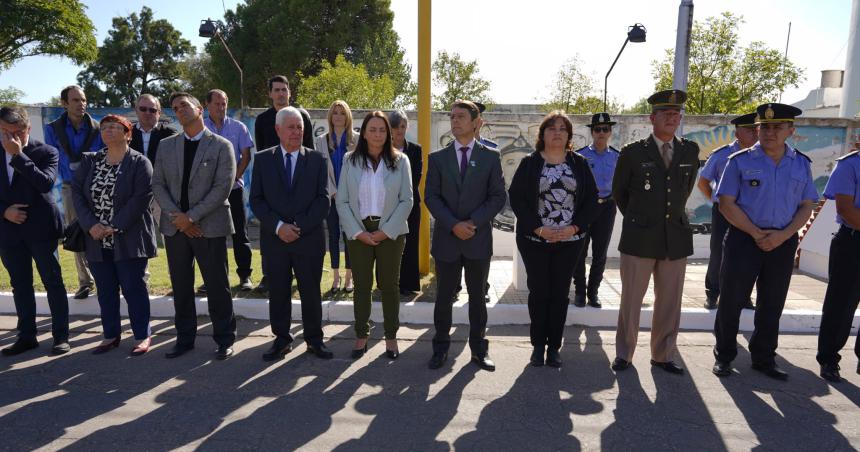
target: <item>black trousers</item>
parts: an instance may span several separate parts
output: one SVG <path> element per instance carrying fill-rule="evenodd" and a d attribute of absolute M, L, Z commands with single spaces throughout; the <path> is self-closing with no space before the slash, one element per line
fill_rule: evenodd
<path fill-rule="evenodd" d="M 710 242 L 710 256 L 705 281 L 706 296 L 717 298 L 720 294 L 720 271 L 723 252 L 723 240 L 727 231 L 729 226 L 728 222 L 719 210 L 719 203 L 713 203 L 712 208 L 711 233 Z"/>
<path fill-rule="evenodd" d="M 517 233 L 516 242 L 527 273 L 528 307 L 531 321 L 530 328 L 530 336 L 533 347 L 542 349 L 547 346 L 550 350 L 559 350 L 562 344 L 563 333 L 569 305 L 568 297 L 571 283 L 571 277 L 578 263 L 576 256 L 584 253 L 584 240 L 549 244 L 532 241 L 525 236 Z"/>
<path fill-rule="evenodd" d="M 612 235 L 617 209 L 614 201 L 608 199 L 603 203 L 598 205 L 601 210 L 593 224 L 589 226 L 589 231 L 580 247 L 578 262 L 574 269 L 573 278 L 576 295 L 587 295 L 593 297 L 597 296 L 605 268 L 609 243 Z M 591 244 L 592 258 L 588 279 L 586 285 L 585 262 L 588 252 L 589 243 Z"/>
<path fill-rule="evenodd" d="M 419 233 L 421 214 L 420 205 L 412 209 L 407 221 L 409 230 L 408 234 L 406 235 L 405 246 L 401 261 L 400 269 L 399 284 L 400 290 L 420 291 L 420 277 L 418 265 L 419 249 Z"/>
<path fill-rule="evenodd" d="M 850 335 L 854 314 L 860 300 L 860 231 L 855 230 L 842 226 L 831 241 L 829 260 L 829 281 L 825 295 L 818 342 L 818 352 L 816 358 L 820 364 L 838 363 L 841 358 L 838 352 L 844 347 Z M 860 360 L 860 334 L 855 341 L 855 354 Z"/>
<path fill-rule="evenodd" d="M 485 339 L 485 334 L 487 319 L 487 310 L 485 296 L 485 287 L 490 265 L 490 259 L 468 259 L 461 257 L 458 261 L 449 262 L 435 261 L 435 266 L 437 281 L 437 296 L 434 309 L 434 318 L 435 334 L 433 340 L 433 347 L 434 353 L 440 353 L 447 352 L 450 346 L 450 329 L 452 325 L 452 308 L 464 269 L 469 302 L 469 320 L 470 324 L 469 343 L 472 354 L 479 356 L 486 356 L 489 342 Z"/>
<path fill-rule="evenodd" d="M 66 341 L 69 336 L 69 309 L 67 296 L 61 273 L 60 264 L 55 254 L 57 247 L 57 240 L 48 240 L 39 242 L 19 241 L 13 245 L 0 248 L 0 258 L 9 275 L 17 317 L 18 338 L 25 340 L 35 340 L 37 336 L 36 317 L 36 305 L 33 281 L 33 262 L 46 289 L 52 324 L 52 335 L 55 341 Z"/>
<path fill-rule="evenodd" d="M 266 248 L 266 274 L 268 278 L 270 323 L 273 333 L 282 344 L 291 343 L 294 339 L 290 332 L 292 303 L 290 302 L 293 277 L 297 280 L 300 299 L 304 341 L 309 345 L 319 345 L 323 342 L 321 296 L 320 288 L 325 250 L 321 244 L 319 252 L 311 255 L 290 252 L 286 246 L 278 244 Z"/>
<path fill-rule="evenodd" d="M 220 346 L 230 346 L 235 342 L 236 332 L 236 320 L 234 316 L 226 262 L 226 237 L 202 238 L 191 238 L 180 232 L 176 232 L 173 236 L 165 236 L 165 243 L 168 265 L 173 292 L 177 333 L 177 344 L 193 345 L 196 337 L 197 323 L 197 314 L 195 304 L 195 275 L 194 268 L 196 263 L 199 267 L 207 292 L 209 313 L 213 327 L 213 339 Z"/>
<path fill-rule="evenodd" d="M 773 364 L 778 343 L 779 322 L 784 306 L 794 265 L 794 259 L 798 243 L 798 237 L 796 233 L 775 249 L 769 252 L 761 250 L 750 235 L 730 225 L 725 237 L 721 267 L 720 290 L 721 297 L 716 316 L 714 331 L 716 338 L 715 356 L 719 361 L 730 362 L 737 356 L 737 338 L 740 316 L 744 305 L 758 279 L 754 331 L 750 340 L 749 349 L 753 363 L 768 365 Z"/>
<path fill-rule="evenodd" d="M 231 214 L 235 232 L 232 236 L 232 241 L 235 261 L 237 266 L 236 271 L 239 278 L 245 278 L 250 277 L 252 270 L 251 266 L 252 256 L 252 249 L 248 234 L 245 208 L 244 203 L 244 190 L 242 186 L 231 190 L 228 200 L 230 204 Z"/>

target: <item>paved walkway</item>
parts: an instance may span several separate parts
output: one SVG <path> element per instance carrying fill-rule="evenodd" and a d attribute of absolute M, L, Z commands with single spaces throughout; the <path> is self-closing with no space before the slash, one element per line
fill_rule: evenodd
<path fill-rule="evenodd" d="M 436 371 L 427 370 L 431 333 L 425 325 L 400 329 L 401 358 L 393 362 L 384 358 L 380 327 L 373 330 L 369 353 L 356 362 L 348 358 L 354 333 L 346 324 L 327 324 L 325 332 L 336 359 L 324 362 L 306 354 L 301 344 L 282 361 L 268 365 L 259 358 L 271 341 L 267 322 L 240 321 L 236 354 L 226 362 L 212 360 L 213 341 L 204 327 L 193 352 L 175 360 L 164 359 L 164 351 L 173 345 L 173 325 L 164 320 L 154 321 L 155 349 L 140 358 L 127 357 L 132 344 L 127 335 L 119 348 L 99 357 L 89 353 L 101 339 L 98 318 L 76 318 L 72 325 L 72 353 L 58 357 L 48 355 L 49 335 L 41 334 L 42 347 L 17 357 L 0 357 L 0 433 L 4 450 L 196 450 L 337 450 L 436 451 L 649 450 L 708 451 L 746 450 L 803 451 L 844 451 L 860 449 L 860 376 L 853 372 L 858 360 L 846 352 L 842 372 L 848 381 L 832 386 L 817 376 L 814 335 L 782 335 L 779 362 L 790 374 L 789 382 L 773 381 L 749 369 L 749 354 L 743 349 L 736 362 L 737 374 L 723 380 L 711 375 L 713 337 L 708 333 L 681 333 L 678 360 L 688 371 L 684 376 L 674 376 L 648 366 L 647 332 L 641 336 L 633 368 L 616 376 L 608 367 L 614 354 L 613 331 L 573 327 L 567 328 L 562 370 L 526 367 L 530 350 L 527 327 L 489 327 L 490 351 L 499 369 L 490 374 L 469 363 L 466 327 L 456 326 L 449 364 Z M 13 341 L 14 317 L 0 315 L 0 348 Z M 40 318 L 40 329 L 49 323 Z"/>

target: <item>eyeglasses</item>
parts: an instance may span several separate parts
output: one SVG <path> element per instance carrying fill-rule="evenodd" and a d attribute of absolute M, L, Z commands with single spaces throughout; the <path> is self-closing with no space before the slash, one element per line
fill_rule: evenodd
<path fill-rule="evenodd" d="M 612 130 L 610 126 L 594 126 L 596 127 L 592 127 L 592 131 L 598 133 L 607 133 L 612 131 L 610 130 Z"/>
<path fill-rule="evenodd" d="M 158 113 L 160 111 L 159 110 L 155 108 L 139 106 L 138 109 L 138 111 L 143 112 L 148 112 L 152 114 Z"/>

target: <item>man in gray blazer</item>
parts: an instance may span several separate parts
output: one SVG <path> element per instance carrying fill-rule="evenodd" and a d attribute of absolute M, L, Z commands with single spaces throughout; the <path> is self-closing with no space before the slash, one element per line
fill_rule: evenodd
<path fill-rule="evenodd" d="M 209 312 L 213 326 L 213 338 L 217 344 L 216 359 L 225 359 L 233 353 L 232 346 L 235 340 L 236 322 L 234 316 L 226 262 L 226 237 L 234 232 L 228 197 L 235 177 L 236 163 L 232 146 L 229 141 L 208 131 L 204 126 L 201 103 L 190 94 L 180 92 L 170 95 L 170 103 L 184 132 L 164 139 L 159 143 L 152 182 L 154 195 L 161 209 L 160 229 L 164 236 L 174 300 L 177 340 L 172 350 L 165 355 L 169 358 L 175 358 L 193 349 L 197 326 L 194 291 L 194 265 L 195 259 L 207 288 Z"/>
<path fill-rule="evenodd" d="M 485 370 L 495 370 L 495 365 L 488 357 L 485 331 L 487 316 L 485 289 L 492 253 L 492 220 L 502 209 L 507 201 L 499 153 L 475 141 L 479 112 L 478 108 L 473 102 L 457 100 L 453 105 L 450 116 L 451 130 L 455 140 L 447 146 L 429 156 L 425 193 L 425 204 L 435 220 L 431 252 L 434 258 L 437 278 L 437 296 L 434 313 L 435 335 L 433 341 L 433 355 L 428 364 L 432 370 L 441 367 L 447 359 L 452 321 L 452 305 L 464 268 L 469 301 L 470 334 L 469 341 L 473 361 Z"/>

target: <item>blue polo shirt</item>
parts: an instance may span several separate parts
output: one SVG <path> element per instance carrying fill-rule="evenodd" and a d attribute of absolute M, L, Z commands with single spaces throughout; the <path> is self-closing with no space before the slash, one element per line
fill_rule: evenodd
<path fill-rule="evenodd" d="M 67 154 L 56 135 L 52 126 L 48 125 L 44 126 L 45 138 L 45 143 L 59 149 L 59 155 L 58 168 L 60 177 L 63 182 L 71 182 L 74 172 L 70 165 L 70 162 Z M 66 120 L 66 124 L 65 131 L 72 149 L 69 151 L 74 152 L 82 146 L 90 132 L 91 127 L 89 121 L 83 121 L 80 129 L 76 129 L 72 126 L 71 121 Z M 87 152 L 95 152 L 105 147 L 102 141 L 100 134 L 97 134 L 90 147 Z"/>
<path fill-rule="evenodd" d="M 587 160 L 592 171 L 598 190 L 598 196 L 602 199 L 611 195 L 612 185 L 612 181 L 616 165 L 620 154 L 618 151 L 610 146 L 602 152 L 597 151 L 592 144 L 576 151 Z"/>
<path fill-rule="evenodd" d="M 831 200 L 835 199 L 836 195 L 848 195 L 854 197 L 854 206 L 860 209 L 860 153 L 855 151 L 839 159 L 829 179 L 824 191 L 824 197 Z M 844 218 L 837 213 L 836 220 L 839 224 L 853 228 Z"/>
<path fill-rule="evenodd" d="M 225 116 L 220 130 L 214 122 L 208 117 L 204 119 L 204 124 L 211 132 L 229 140 L 233 147 L 237 162 L 241 159 L 241 151 L 245 148 L 253 148 L 254 144 L 249 132 L 244 123 Z M 238 179 L 234 187 L 236 188 L 244 186 L 244 178 L 237 175 Z"/>
<path fill-rule="evenodd" d="M 758 142 L 753 147 L 738 152 L 730 156 L 717 190 L 718 196 L 731 196 L 736 198 L 736 202 L 753 224 L 762 229 L 783 229 L 791 222 L 801 202 L 805 200 L 817 201 L 819 197 L 814 185 L 811 172 L 811 164 L 808 158 L 786 144 L 784 156 L 777 165 L 763 150 Z"/>
<path fill-rule="evenodd" d="M 738 141 L 737 140 L 732 143 L 724 146 L 711 153 L 706 162 L 700 174 L 701 177 L 712 182 L 712 202 L 718 203 L 717 190 L 722 174 L 728 161 L 729 156 L 740 150 Z"/>

